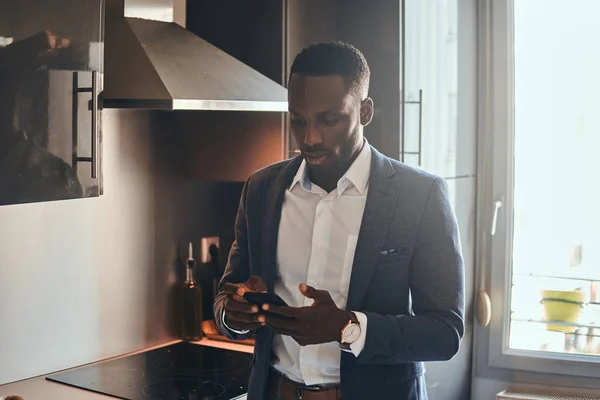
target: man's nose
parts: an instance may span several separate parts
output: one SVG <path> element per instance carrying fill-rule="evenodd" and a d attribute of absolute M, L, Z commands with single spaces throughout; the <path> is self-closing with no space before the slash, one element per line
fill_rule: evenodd
<path fill-rule="evenodd" d="M 305 144 L 312 147 L 313 146 L 319 144 L 323 142 L 323 139 L 321 134 L 312 124 L 308 126 L 308 127 L 304 142 L 305 142 Z"/>

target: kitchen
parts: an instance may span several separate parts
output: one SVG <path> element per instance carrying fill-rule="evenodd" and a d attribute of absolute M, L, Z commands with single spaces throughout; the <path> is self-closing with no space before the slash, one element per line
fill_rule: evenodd
<path fill-rule="evenodd" d="M 512 193 L 501 186 L 512 171 L 500 168 L 509 156 L 510 139 L 498 140 L 512 114 L 503 105 L 512 93 L 502 84 L 512 78 L 501 66 L 510 52 L 506 43 L 513 21 L 516 6 L 524 1 L 448 0 L 361 1 L 321 0 L 216 1 L 212 0 L 59 0 L 51 2 L 0 0 L 0 47 L 48 29 L 71 39 L 71 58 L 39 69 L 27 91 L 20 93 L 19 126 L 40 136 L 46 148 L 69 165 L 81 184 L 79 198 L 56 201 L 47 193 L 35 193 L 39 198 L 5 202 L 0 210 L 0 397 L 17 394 L 25 399 L 52 398 L 102 399 L 111 397 L 44 379 L 60 371 L 177 344 L 179 337 L 169 322 L 175 316 L 169 299 L 173 289 L 186 278 L 184 261 L 191 241 L 199 272 L 208 270 L 211 262 L 222 270 L 233 239 L 233 226 L 244 180 L 255 170 L 298 154 L 287 128 L 287 74 L 293 57 L 304 47 L 316 41 L 345 40 L 362 49 L 372 68 L 371 96 L 375 99 L 376 116 L 365 132 L 369 142 L 386 155 L 445 177 L 459 225 L 466 273 L 466 329 L 459 353 L 451 361 L 426 363 L 429 398 L 447 400 L 510 398 L 540 399 L 541 395 L 495 397 L 505 389 L 558 393 L 562 395 L 600 397 L 598 356 L 578 350 L 577 340 L 584 334 L 586 348 L 594 346 L 594 325 L 589 323 L 575 332 L 529 330 L 531 317 L 513 318 L 505 310 L 511 303 L 503 251 L 511 226 Z M 566 234 L 551 241 L 569 265 L 569 281 L 561 271 L 526 271 L 521 275 L 554 275 L 562 278 L 551 287 L 587 287 L 586 312 L 593 307 L 598 272 L 584 270 L 579 259 L 594 259 L 594 246 Z M 205 338 L 198 342 L 207 349 L 226 348 L 239 352 L 224 358 L 247 362 L 252 346 Z M 546 7 L 549 20 L 568 11 L 553 0 L 549 5 L 521 6 L 519 17 Z M 202 238 L 219 238 L 219 253 L 202 260 Z M 579 0 L 568 15 L 573 19 L 592 14 L 593 2 Z M 531 332 L 549 336 L 544 352 L 525 338 Z M 566 38 L 552 37 L 571 58 L 582 57 Z M 22 101 L 38 89 L 53 94 L 34 103 Z M 555 115 L 578 114 L 576 101 L 569 110 L 553 109 Z M 582 132 L 595 126 L 593 119 L 575 124 Z M 520 341 L 508 342 L 509 332 L 525 332 Z M 544 290 L 546 282 L 524 280 L 525 284 Z M 564 142 L 573 155 L 583 144 Z M 212 277 L 201 277 L 208 296 Z M 584 19 L 588 37 L 593 37 L 592 23 Z M 528 303 L 528 293 L 518 292 L 518 301 Z M 579 179 L 565 176 L 576 191 Z M 586 91 L 572 93 L 574 99 L 586 98 Z M 585 167 L 592 172 L 595 164 L 587 158 Z M 586 252 L 574 251 L 582 241 Z M 1 98 L 9 91 L 3 82 Z M 575 219 L 597 218 L 594 213 Z M 591 88 L 597 82 L 588 76 Z M 568 165 L 579 165 L 574 157 Z"/>

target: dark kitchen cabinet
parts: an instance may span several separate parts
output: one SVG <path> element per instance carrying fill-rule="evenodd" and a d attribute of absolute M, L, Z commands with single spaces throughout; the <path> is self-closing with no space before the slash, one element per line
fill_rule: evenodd
<path fill-rule="evenodd" d="M 371 72 L 370 91 L 369 95 L 374 100 L 375 114 L 371 123 L 365 130 L 365 135 L 371 144 L 384 154 L 395 159 L 399 159 L 402 146 L 400 134 L 401 118 L 400 70 L 402 60 L 400 36 L 401 28 L 401 2 L 397 0 L 376 0 L 367 2 L 360 0 L 336 0 L 337 6 L 336 12 L 338 16 L 337 31 L 337 39 L 351 43 L 363 52 L 369 64 Z"/>
<path fill-rule="evenodd" d="M 285 82 L 284 48 L 285 38 L 282 31 L 285 23 L 285 0 L 187 0 L 186 28 L 274 81 L 281 84 Z"/>
<path fill-rule="evenodd" d="M 99 94 L 102 90 L 104 0 L 0 0 L 0 205 L 99 196 L 102 191 L 101 156 L 101 113 L 99 109 Z"/>
<path fill-rule="evenodd" d="M 188 178 L 193 179 L 217 181 L 245 181 L 252 172 L 272 163 L 279 162 L 287 157 L 286 113 L 277 112 L 200 112 L 196 113 L 174 113 L 170 116 L 172 126 L 181 127 L 179 135 L 187 152 L 185 171 Z M 285 0 L 187 0 L 185 28 L 278 83 L 284 85 L 286 73 L 284 53 L 285 39 L 283 32 Z M 198 134 L 196 127 L 201 127 L 202 134 Z M 199 150 L 204 155 L 198 156 Z"/>

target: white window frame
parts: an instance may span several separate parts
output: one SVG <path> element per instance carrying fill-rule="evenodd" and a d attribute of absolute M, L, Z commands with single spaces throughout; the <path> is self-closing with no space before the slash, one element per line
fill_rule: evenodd
<path fill-rule="evenodd" d="M 492 301 L 491 318 L 489 330 L 488 367 L 597 378 L 600 374 L 600 356 L 593 356 L 510 349 L 509 344 L 510 312 L 510 291 L 512 283 L 512 267 L 514 144 L 514 35 L 513 22 L 514 0 L 478 0 L 478 53 L 479 67 L 478 98 L 478 128 L 479 132 L 478 155 L 478 207 L 477 238 L 487 238 L 481 241 L 480 267 L 486 272 L 488 278 L 486 284 Z M 503 202 L 498 214 L 495 235 L 490 235 L 495 204 L 499 200 Z"/>

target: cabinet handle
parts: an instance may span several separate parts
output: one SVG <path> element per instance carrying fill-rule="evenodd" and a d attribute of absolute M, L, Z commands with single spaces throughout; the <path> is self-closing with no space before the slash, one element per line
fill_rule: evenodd
<path fill-rule="evenodd" d="M 423 101 L 423 91 L 421 88 L 419 91 L 419 101 L 405 101 L 403 96 L 402 103 L 402 122 L 401 126 L 402 148 L 402 157 L 401 161 L 403 162 L 406 154 L 414 155 L 418 155 L 418 167 L 422 167 L 422 133 Z M 417 104 L 419 108 L 418 141 L 418 152 L 409 152 L 405 151 L 405 121 L 406 119 L 405 104 Z"/>
<path fill-rule="evenodd" d="M 91 177 L 95 179 L 98 177 L 99 157 L 98 158 L 99 138 L 99 132 L 98 115 L 99 117 L 98 71 L 94 70 L 92 73 L 92 83 L 91 87 L 86 87 L 80 88 L 78 85 L 78 72 L 73 72 L 73 91 L 72 114 L 73 160 L 73 169 L 77 174 L 77 163 L 82 162 L 91 162 Z M 78 109 L 79 101 L 78 97 L 79 93 L 91 93 L 91 157 L 78 157 Z"/>
<path fill-rule="evenodd" d="M 95 179 L 98 177 L 98 156 L 99 132 L 98 117 L 99 113 L 98 96 L 98 71 L 94 70 L 92 73 L 92 100 L 91 121 L 92 127 L 91 134 L 92 132 L 91 143 L 91 158 L 92 156 L 91 165 L 91 177 Z"/>

